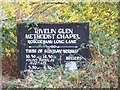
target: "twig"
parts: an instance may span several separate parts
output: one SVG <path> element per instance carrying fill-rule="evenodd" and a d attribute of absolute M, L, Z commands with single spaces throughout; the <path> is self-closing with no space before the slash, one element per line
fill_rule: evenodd
<path fill-rule="evenodd" d="M 34 17 L 32 16 L 38 13 L 42 13 L 47 10 L 47 9 L 51 7 L 55 4 L 66 4 L 62 2 L 45 2 L 47 3 L 42 3 L 41 5 L 41 9 L 44 5 L 51 4 L 53 5 L 49 6 L 43 10 L 39 12 L 34 13 L 35 11 L 39 6 L 39 5 L 36 6 L 31 13 L 31 15 L 27 20 L 32 17 Z"/>

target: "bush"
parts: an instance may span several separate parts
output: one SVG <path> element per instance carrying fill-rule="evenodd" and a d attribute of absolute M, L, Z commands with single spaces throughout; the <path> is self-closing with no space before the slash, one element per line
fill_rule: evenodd
<path fill-rule="evenodd" d="M 89 45 L 92 59 L 87 67 L 82 69 L 75 72 L 68 72 L 60 69 L 60 68 L 53 70 L 49 71 L 43 71 L 34 73 L 32 76 L 28 77 L 24 80 L 17 79 L 13 79 L 3 84 L 6 87 L 15 87 L 13 86 L 20 87 L 44 87 L 42 88 L 51 87 L 81 87 L 100 88 L 98 87 L 104 88 L 113 87 L 117 88 L 118 84 L 118 72 L 117 68 L 118 62 L 118 54 L 119 50 L 118 45 L 118 18 L 119 8 L 117 8 L 117 3 L 113 2 L 79 2 L 57 3 L 45 3 L 37 2 L 31 3 L 33 2 L 7 3 L 3 3 L 2 1 L 1 5 L 2 11 L 3 9 L 3 14 L 1 18 L 7 18 L 4 20 L 2 20 L 1 28 L 0 32 L 2 35 L 1 41 L 2 41 L 3 52 L 5 56 L 6 57 L 11 57 L 9 58 L 11 61 L 9 62 L 10 64 L 15 57 L 11 56 L 14 52 L 16 53 L 17 52 L 17 48 L 16 25 L 17 23 L 24 22 L 31 23 L 31 21 L 34 22 L 86 22 L 90 22 L 90 43 Z M 5 63 L 9 59 L 5 58 L 3 58 Z M 11 66 L 12 70 L 13 72 L 15 70 Z M 15 64 L 16 60 L 12 63 Z M 56 77 L 58 78 L 53 78 Z"/>

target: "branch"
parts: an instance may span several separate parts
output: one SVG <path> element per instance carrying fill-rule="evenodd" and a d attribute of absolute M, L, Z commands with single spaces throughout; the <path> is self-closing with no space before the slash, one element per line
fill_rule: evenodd
<path fill-rule="evenodd" d="M 48 4 L 52 4 L 53 5 L 49 6 L 45 9 L 41 11 L 34 13 L 39 6 L 38 4 L 33 10 L 32 9 L 31 15 L 28 19 L 32 17 L 34 17 L 32 16 L 38 13 L 42 13 L 47 10 L 47 9 L 51 7 L 55 4 L 67 4 L 64 2 L 45 2 L 43 3 L 42 3 L 40 8 L 41 8 L 46 5 Z"/>
<path fill-rule="evenodd" d="M 1 19 L 0 21 L 4 21 L 11 20 L 14 18 L 17 18 L 15 17 L 11 17 L 9 18 Z"/>
<path fill-rule="evenodd" d="M 34 17 L 32 16 L 38 13 L 42 13 L 47 10 L 47 9 L 52 7 L 54 5 L 52 5 L 47 7 L 43 10 L 38 12 L 33 13 L 30 17 Z"/>

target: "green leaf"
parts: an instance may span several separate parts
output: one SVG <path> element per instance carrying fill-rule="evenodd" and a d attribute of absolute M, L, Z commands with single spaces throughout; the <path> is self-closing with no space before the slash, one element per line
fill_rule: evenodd
<path fill-rule="evenodd" d="M 79 6 L 84 6 L 84 4 L 85 3 L 81 2 L 80 1 Z"/>

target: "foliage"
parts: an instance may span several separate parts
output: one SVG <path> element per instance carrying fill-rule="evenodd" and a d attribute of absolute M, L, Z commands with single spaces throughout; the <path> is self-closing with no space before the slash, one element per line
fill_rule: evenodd
<path fill-rule="evenodd" d="M 113 2 L 78 2 L 58 3 L 51 3 L 31 2 L 7 3 L 2 2 L 0 6 L 3 10 L 1 19 L 4 19 L 2 20 L 2 24 L 0 27 L 0 32 L 2 35 L 2 39 L 1 37 L 2 42 L 3 52 L 5 55 L 10 56 L 12 52 L 15 52 L 17 47 L 16 28 L 17 23 L 25 22 L 29 24 L 29 23 L 34 22 L 90 22 L 90 43 L 89 45 L 91 53 L 91 61 L 87 67 L 81 70 L 80 70 L 78 74 L 76 74 L 72 72 L 67 72 L 63 74 L 60 74 L 61 73 L 57 69 L 53 71 L 35 73 L 38 75 L 37 78 L 42 78 L 44 82 L 38 81 L 40 80 L 35 78 L 37 77 L 33 77 L 29 84 L 30 85 L 26 84 L 26 80 L 22 82 L 17 83 L 19 85 L 26 87 L 49 87 L 53 82 L 54 87 L 87 87 L 98 87 L 96 88 L 103 87 L 117 87 L 117 79 L 118 77 L 117 72 L 118 56 L 117 52 L 119 51 L 118 48 L 118 25 L 119 25 L 117 21 L 118 17 L 118 14 L 117 3 Z M 64 78 L 63 82 L 58 79 L 53 77 L 59 77 L 59 75 L 61 75 L 62 80 Z M 9 82 L 13 84 L 13 85 L 17 84 L 15 79 L 14 81 Z M 55 83 L 60 83 L 58 84 L 62 86 L 59 86 Z M 74 74 L 78 76 L 78 77 L 73 76 Z M 66 83 L 70 85 L 64 85 Z"/>
<path fill-rule="evenodd" d="M 7 56 L 11 54 L 11 52 L 15 52 L 17 40 L 17 37 L 15 37 L 16 33 L 16 29 L 15 24 L 16 26 L 16 21 L 15 20 L 17 19 L 14 18 L 10 18 L 13 20 L 7 20 L 3 22 L 5 23 L 2 23 L 2 31 L 1 29 L 2 36 L 1 41 L 2 39 L 2 44 L 3 50 L 4 52 Z"/>
<path fill-rule="evenodd" d="M 108 88 L 112 87 L 113 88 L 117 88 L 117 77 L 116 73 L 117 73 L 116 69 L 117 67 L 114 62 L 106 63 L 108 64 L 105 64 L 110 66 L 108 71 L 107 72 L 108 67 L 105 66 L 104 62 L 100 62 L 95 60 L 94 62 L 94 59 L 88 67 L 81 70 L 71 71 L 67 71 L 65 70 L 61 67 L 54 69 L 48 70 L 38 71 L 31 73 L 24 79 L 8 79 L 6 83 L 4 79 L 3 86 L 4 88 L 9 89 L 14 87 L 19 88 L 92 88 Z M 114 74 L 113 72 L 114 70 Z"/>
<path fill-rule="evenodd" d="M 20 87 L 23 88 L 57 88 L 62 87 L 60 88 L 75 87 L 76 85 L 77 80 L 78 76 L 78 73 L 76 72 L 68 72 L 64 70 L 61 68 L 56 68 L 58 69 L 53 70 L 55 69 L 51 70 L 47 70 L 35 72 L 26 77 L 27 78 L 23 80 L 21 79 L 14 80 L 7 83 L 6 82 L 4 87 L 7 87 L 7 85 L 14 87 L 15 86 L 13 85 L 18 86 L 19 89 Z M 11 85 L 8 84 L 12 83 L 11 84 Z"/>
<path fill-rule="evenodd" d="M 108 53 L 111 54 L 115 52 L 115 48 L 117 47 L 117 35 L 116 31 L 118 23 L 117 22 L 117 18 L 118 12 L 116 8 L 116 4 L 114 3 L 109 3 L 105 2 L 100 3 L 100 2 L 95 3 L 91 2 L 92 3 L 85 2 L 87 3 L 79 2 L 74 2 L 76 3 L 71 2 L 63 4 L 45 4 L 39 3 L 21 2 L 19 3 L 2 3 L 1 7 L 3 11 L 3 20 L 4 18 L 6 19 L 2 21 L 1 30 L 2 35 L 3 33 L 2 42 L 3 42 L 2 45 L 4 49 L 5 54 L 9 54 L 8 55 L 16 48 L 16 41 L 17 43 L 16 36 L 16 25 L 17 23 L 26 21 L 30 20 L 42 22 L 86 22 L 90 22 L 90 42 L 94 44 L 97 47 L 104 53 Z M 45 5 L 44 6 L 44 7 L 41 6 Z M 47 11 L 46 9 L 47 7 Z"/>

